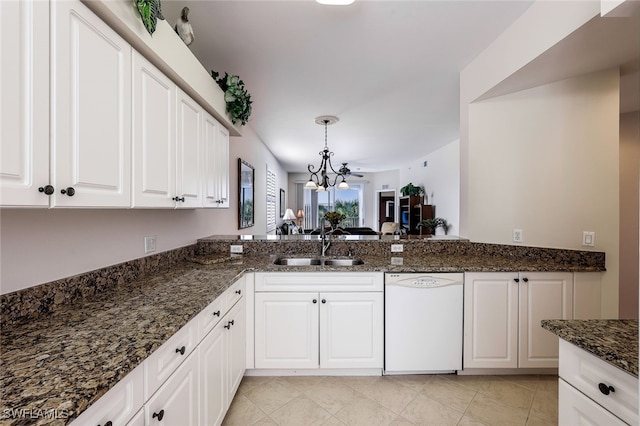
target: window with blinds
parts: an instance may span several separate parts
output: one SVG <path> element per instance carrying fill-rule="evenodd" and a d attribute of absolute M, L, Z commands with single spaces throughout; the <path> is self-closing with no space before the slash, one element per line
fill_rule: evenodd
<path fill-rule="evenodd" d="M 266 177 L 266 231 L 269 232 L 276 230 L 276 192 L 276 176 L 274 172 L 267 166 Z"/>

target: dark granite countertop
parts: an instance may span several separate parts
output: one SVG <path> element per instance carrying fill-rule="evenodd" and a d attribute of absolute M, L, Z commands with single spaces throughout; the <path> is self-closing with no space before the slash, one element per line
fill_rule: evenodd
<path fill-rule="evenodd" d="M 638 378 L 638 320 L 611 320 L 542 320 L 542 327 L 552 332 L 568 342 L 573 344 L 618 368 Z"/>
<path fill-rule="evenodd" d="M 245 268 L 232 262 L 218 263 L 208 266 L 187 262 L 155 276 L 128 283 L 86 300 L 80 305 L 69 305 L 37 320 L 3 328 L 0 338 L 0 424 L 66 424 L 99 398 L 230 286 Z M 10 410 L 32 410 L 52 410 L 69 415 L 69 419 L 8 419 Z"/>
<path fill-rule="evenodd" d="M 235 257 L 217 253 L 190 255 L 166 269 L 110 287 L 90 296 L 82 297 L 70 304 L 64 304 L 49 312 L 44 311 L 36 318 L 23 318 L 4 324 L 0 336 L 0 424 L 66 424 L 92 404 L 223 292 L 245 271 L 264 271 L 309 272 L 314 271 L 449 272 L 482 271 L 594 271 L 603 269 L 582 264 L 576 265 L 572 260 L 556 254 L 544 257 L 536 255 L 514 257 L 506 253 L 458 252 L 422 253 L 400 253 L 394 255 L 364 250 L 357 255 L 365 261 L 363 265 L 352 267 L 336 267 L 322 266 L 294 267 L 273 265 L 278 253 L 268 254 L 261 245 L 262 253 Z M 14 295 L 3 295 L 5 307 L 51 294 L 57 298 L 67 298 L 81 290 L 63 281 L 44 291 L 38 288 Z M 22 419 L 8 419 L 6 412 L 20 410 L 55 410 L 70 414 L 68 419 L 39 419 L 35 422 Z M 152 268 L 161 260 L 140 262 Z M 335 241 L 331 249 L 339 253 L 340 242 Z M 434 241 L 430 246 L 440 250 Z M 402 265 L 393 264 L 401 258 Z"/>

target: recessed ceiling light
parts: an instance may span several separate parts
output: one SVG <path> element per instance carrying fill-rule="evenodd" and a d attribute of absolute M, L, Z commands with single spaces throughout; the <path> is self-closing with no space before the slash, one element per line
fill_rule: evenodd
<path fill-rule="evenodd" d="M 348 5 L 352 4 L 355 0 L 316 0 L 317 3 L 325 5 L 340 5 L 340 6 L 344 5 Z"/>

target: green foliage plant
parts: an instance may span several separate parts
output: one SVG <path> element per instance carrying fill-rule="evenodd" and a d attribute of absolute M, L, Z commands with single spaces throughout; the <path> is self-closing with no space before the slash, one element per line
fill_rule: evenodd
<path fill-rule="evenodd" d="M 137 10 L 141 17 L 142 22 L 149 34 L 152 36 L 156 29 L 158 19 L 163 20 L 165 19 L 162 13 L 160 0 L 132 0 L 135 2 Z"/>
<path fill-rule="evenodd" d="M 336 226 L 347 217 L 343 214 L 339 212 L 335 211 L 329 211 L 331 212 L 327 212 L 324 216 L 324 219 L 329 222 L 335 227 Z"/>
<path fill-rule="evenodd" d="M 226 104 L 226 111 L 230 114 L 233 125 L 239 122 L 243 125 L 247 123 L 252 112 L 252 103 L 251 96 L 246 89 L 243 81 L 236 75 L 229 75 L 226 71 L 224 77 L 219 77 L 219 73 L 212 70 L 210 75 L 224 92 L 224 97 Z"/>
<path fill-rule="evenodd" d="M 411 182 L 406 185 L 400 189 L 401 192 L 403 196 L 418 196 L 422 194 L 423 190 L 421 186 L 414 186 Z"/>
<path fill-rule="evenodd" d="M 446 219 L 441 218 L 433 218 L 424 220 L 418 223 L 417 227 L 419 228 L 424 227 L 428 229 L 430 234 L 435 234 L 436 228 L 441 227 L 444 229 L 445 234 L 447 233 L 449 226 Z"/>

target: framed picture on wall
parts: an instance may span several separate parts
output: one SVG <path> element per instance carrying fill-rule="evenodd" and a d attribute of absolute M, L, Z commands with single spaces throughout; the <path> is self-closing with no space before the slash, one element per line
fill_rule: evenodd
<path fill-rule="evenodd" d="M 239 228 L 240 229 L 246 228 L 254 226 L 254 167 L 245 161 L 239 158 L 238 161 L 238 174 L 239 202 L 238 206 Z"/>
<path fill-rule="evenodd" d="M 286 209 L 286 201 L 285 190 L 281 188 L 280 191 L 280 217 L 283 217 L 285 213 Z"/>

